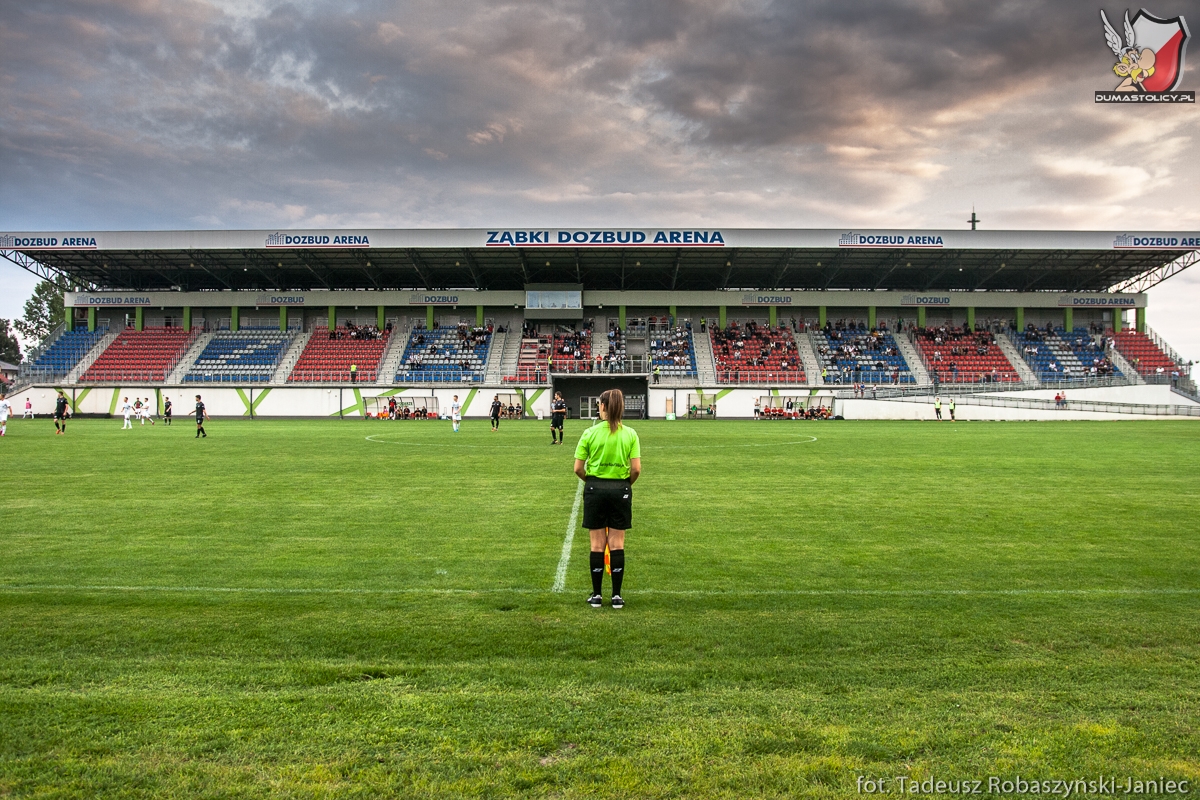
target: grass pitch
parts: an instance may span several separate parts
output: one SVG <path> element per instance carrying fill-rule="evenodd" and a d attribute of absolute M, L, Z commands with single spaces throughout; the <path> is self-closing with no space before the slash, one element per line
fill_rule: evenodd
<path fill-rule="evenodd" d="M 582 423 L 568 422 L 568 447 L 550 447 L 545 423 L 464 424 L 339 421 L 212 421 L 202 442 L 185 416 L 173 426 L 120 431 L 120 420 L 72 422 L 67 437 L 54 437 L 50 421 L 12 421 L 0 447 L 4 524 L 0 568 L 0 796 L 423 797 L 842 797 L 856 794 L 860 777 L 939 779 L 1035 778 L 1181 778 L 1200 791 L 1200 481 L 1200 426 L 1187 422 L 991 424 L 907 423 L 640 422 L 645 476 L 636 486 L 623 611 L 587 609 L 587 534 L 575 535 L 564 593 L 551 592 L 576 488 L 570 460 Z"/>

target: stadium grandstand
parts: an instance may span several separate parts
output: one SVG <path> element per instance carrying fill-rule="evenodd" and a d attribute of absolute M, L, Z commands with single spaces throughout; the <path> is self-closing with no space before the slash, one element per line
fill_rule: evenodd
<path fill-rule="evenodd" d="M 853 407 L 866 415 L 909 415 L 911 403 L 939 392 L 1034 400 L 1038 391 L 1088 392 L 1093 401 L 1166 406 L 1197 402 L 1189 365 L 1148 326 L 1146 290 L 1193 264 L 1200 253 L 1200 235 L 1190 232 L 898 231 L 681 229 L 401 230 L 54 232 L 0 234 L 0 256 L 63 286 L 68 319 L 21 368 L 16 387 L 70 387 L 74 403 L 86 387 L 97 414 L 110 412 L 107 389 L 207 384 L 217 414 L 316 415 L 365 413 L 365 398 L 421 391 L 447 407 L 452 393 L 463 394 L 469 417 L 487 413 L 473 398 L 490 387 L 521 398 L 525 414 L 545 413 L 553 391 L 564 391 L 573 415 L 589 416 L 601 388 L 618 382 L 643 414 L 682 418 L 689 395 L 718 397 L 722 416 L 749 416 L 762 397 L 806 397 L 804 404 L 847 412 L 869 385 L 874 405 Z M 255 404 L 238 387 L 255 387 Z"/>

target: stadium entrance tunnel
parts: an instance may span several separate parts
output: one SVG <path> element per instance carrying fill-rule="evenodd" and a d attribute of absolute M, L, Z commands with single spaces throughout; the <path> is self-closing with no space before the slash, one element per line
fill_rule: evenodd
<path fill-rule="evenodd" d="M 620 389 L 625 396 L 626 409 L 624 418 L 632 420 L 645 418 L 647 406 L 648 388 L 648 378 L 644 376 L 636 376 L 605 374 L 593 374 L 584 376 L 554 377 L 551 384 L 551 392 L 561 392 L 568 406 L 570 419 L 586 418 L 586 413 L 581 414 L 581 410 L 595 405 L 594 400 L 589 403 L 589 398 L 598 398 L 601 393 L 610 389 Z"/>

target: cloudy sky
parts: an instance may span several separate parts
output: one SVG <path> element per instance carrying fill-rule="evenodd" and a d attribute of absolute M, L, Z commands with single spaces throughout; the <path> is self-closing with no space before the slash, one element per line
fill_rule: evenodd
<path fill-rule="evenodd" d="M 536 2 L 272 2 L 268 0 L 30 0 L 7 4 L 0 30 L 0 229 L 76 229 L 634 225 L 963 228 L 973 206 L 987 228 L 1199 230 L 1200 160 L 1194 133 L 1200 108 L 1097 106 L 1091 93 L 1116 85 L 1096 3 L 1073 0 L 968 1 L 934 0 L 771 2 L 764 0 L 540 0 Z M 1200 304 L 1200 274 L 1184 273 L 1151 294 L 1150 323 L 1187 356 L 1200 359 L 1200 328 L 1191 309 Z M 33 281 L 9 266 L 0 268 L 0 316 L 15 316 Z M 1196 11 L 1195 3 L 1158 0 L 1149 10 L 1162 18 Z M 1194 67 L 1180 88 L 1200 89 Z M 1119 20 L 1126 7 L 1108 5 L 1109 18 Z"/>

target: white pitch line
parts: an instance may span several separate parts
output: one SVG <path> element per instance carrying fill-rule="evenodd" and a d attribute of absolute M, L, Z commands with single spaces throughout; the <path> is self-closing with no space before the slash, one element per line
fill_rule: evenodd
<path fill-rule="evenodd" d="M 584 482 L 579 480 L 576 494 L 566 532 L 552 590 L 556 593 L 560 593 L 564 590 L 567 570 L 574 536 L 578 521 L 578 514 L 581 506 L 584 488 Z"/>

